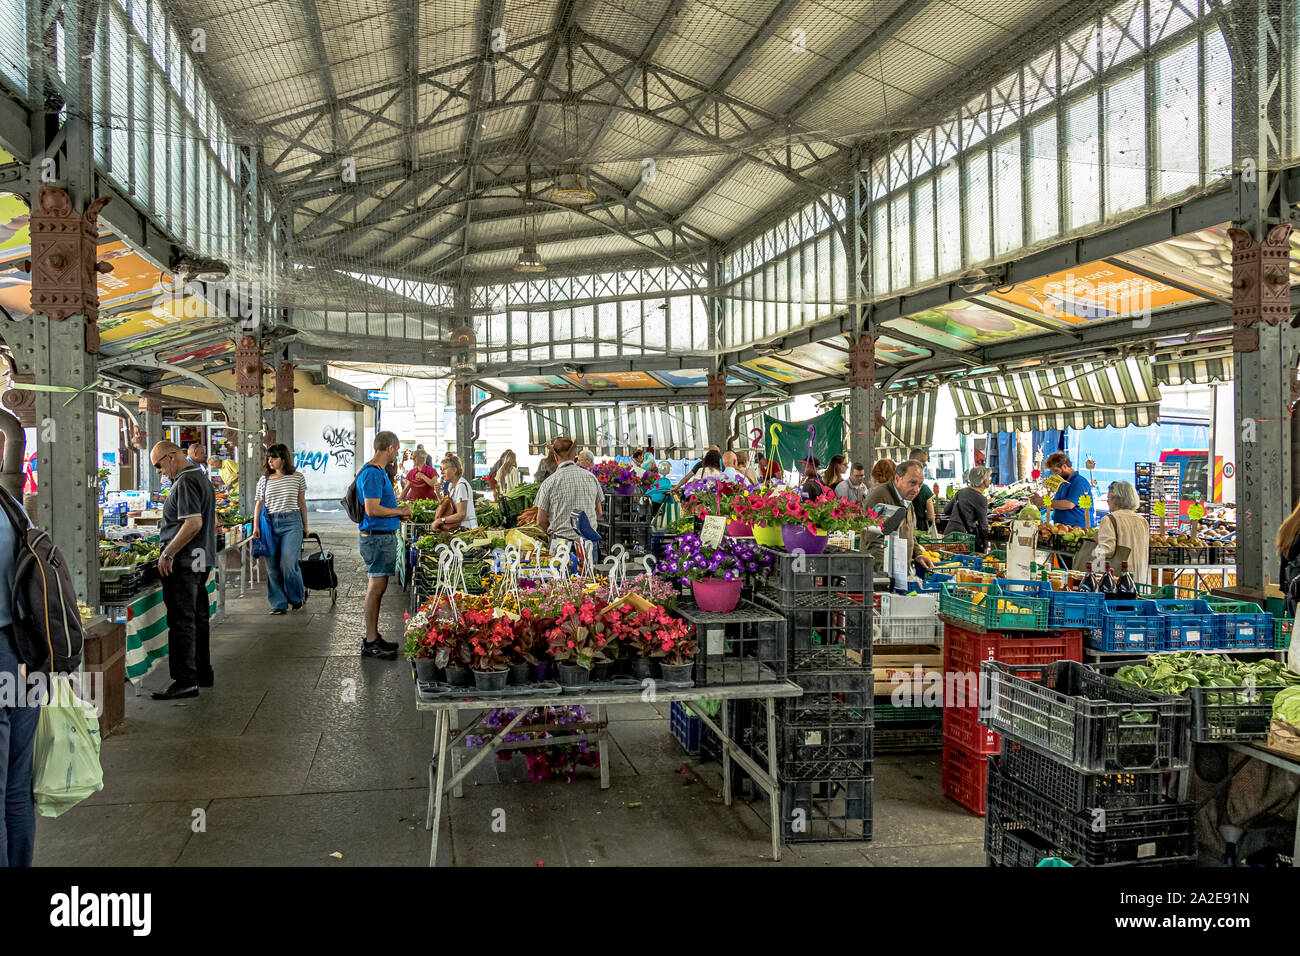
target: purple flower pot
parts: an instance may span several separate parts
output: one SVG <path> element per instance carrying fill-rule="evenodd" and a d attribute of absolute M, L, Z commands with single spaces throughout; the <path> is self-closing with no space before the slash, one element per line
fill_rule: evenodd
<path fill-rule="evenodd" d="M 631 482 L 620 482 L 610 486 L 610 492 L 615 495 L 624 496 L 632 496 L 634 493 L 634 484 Z"/>
<path fill-rule="evenodd" d="M 786 550 L 792 552 L 801 551 L 807 554 L 819 554 L 824 552 L 827 546 L 828 538 L 826 533 L 814 534 L 803 524 L 787 524 L 782 526 L 781 531 L 784 546 Z"/>
<path fill-rule="evenodd" d="M 730 521 L 727 525 L 726 530 L 726 534 L 731 537 L 751 537 L 754 533 L 753 527 L 749 524 L 738 521 Z"/>
<path fill-rule="evenodd" d="M 727 613 L 734 610 L 739 601 L 743 582 L 739 578 L 729 581 L 716 578 L 692 582 L 692 589 L 697 604 L 702 611 L 713 613 Z"/>

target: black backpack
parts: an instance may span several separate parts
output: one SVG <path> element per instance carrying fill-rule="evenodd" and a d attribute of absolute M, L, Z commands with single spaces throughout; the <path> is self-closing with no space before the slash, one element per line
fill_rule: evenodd
<path fill-rule="evenodd" d="M 12 615 L 16 654 L 31 672 L 67 674 L 76 672 L 82 663 L 83 634 L 78 602 L 70 572 L 62 555 L 47 532 L 33 526 L 18 503 L 8 491 L 0 488 L 0 505 L 14 528 L 16 541 L 12 597 L 13 603 Z"/>
<path fill-rule="evenodd" d="M 357 480 L 362 472 L 369 467 L 379 467 L 368 461 L 353 479 L 340 503 L 350 519 L 356 524 L 360 524 L 365 516 L 364 503 L 359 497 L 357 490 Z"/>

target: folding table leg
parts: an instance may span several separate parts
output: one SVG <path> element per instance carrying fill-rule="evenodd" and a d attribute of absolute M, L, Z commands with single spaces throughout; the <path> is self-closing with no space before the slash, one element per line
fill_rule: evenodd
<path fill-rule="evenodd" d="M 722 753 L 724 805 L 731 806 L 732 802 L 731 767 L 731 738 L 728 701 L 724 699 L 721 703 L 721 721 L 722 736 L 721 745 Z"/>
<path fill-rule="evenodd" d="M 775 707 L 775 700 L 771 698 L 766 700 L 767 709 L 767 728 L 768 772 L 773 788 L 769 796 L 771 820 L 771 832 L 773 859 L 780 861 L 781 791 L 777 763 Z"/>
<path fill-rule="evenodd" d="M 461 760 L 460 751 L 454 744 L 451 748 L 451 755 L 453 775 L 457 774 L 461 767 Z M 450 722 L 450 726 L 452 730 L 459 730 L 460 720 L 460 711 L 454 711 L 449 714 Z M 453 793 L 456 798 L 463 798 L 464 794 L 462 785 L 458 782 L 455 787 Z"/>
<path fill-rule="evenodd" d="M 442 725 L 445 718 L 445 711 L 435 711 L 434 744 L 428 766 L 428 795 L 426 817 L 426 830 L 432 829 L 434 811 L 435 775 L 435 767 L 439 762 L 438 743 Z"/>
<path fill-rule="evenodd" d="M 446 715 L 439 721 L 438 736 L 438 754 L 436 780 L 433 793 L 434 805 L 432 819 L 432 832 L 429 864 L 430 868 L 436 865 L 441 813 L 443 801 L 443 788 L 449 720 Z"/>
<path fill-rule="evenodd" d="M 597 741 L 600 770 L 600 783 L 601 789 L 608 789 L 610 785 L 609 774 L 608 750 L 606 743 L 609 738 L 607 709 L 606 705 L 598 705 L 596 709 L 597 713 L 597 721 L 602 724 L 602 728 L 598 733 Z"/>

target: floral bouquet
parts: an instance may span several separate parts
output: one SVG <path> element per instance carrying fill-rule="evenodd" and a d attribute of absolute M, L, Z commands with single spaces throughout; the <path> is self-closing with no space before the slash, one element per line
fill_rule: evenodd
<path fill-rule="evenodd" d="M 744 481 L 726 480 L 714 477 L 688 482 L 682 489 L 686 511 L 698 518 L 714 515 L 734 517 L 733 504 L 737 499 L 750 494 L 758 489 Z"/>
<path fill-rule="evenodd" d="M 616 487 L 636 484 L 640 481 L 637 473 L 629 466 L 613 460 L 600 462 L 593 471 L 602 487 L 608 490 Z"/>
<path fill-rule="evenodd" d="M 800 515 L 809 530 L 825 532 L 859 531 L 868 526 L 879 527 L 881 523 L 879 516 L 873 511 L 866 511 L 859 504 L 840 498 L 832 493 L 828 492 L 817 498 L 802 502 Z"/>
<path fill-rule="evenodd" d="M 657 568 L 664 576 L 678 579 L 684 587 L 694 582 L 713 579 L 729 581 L 741 579 L 747 574 L 756 574 L 772 565 L 773 556 L 747 540 L 726 538 L 716 547 L 705 546 L 697 534 L 686 534 L 669 543 L 663 560 Z"/>
<path fill-rule="evenodd" d="M 759 492 L 734 499 L 732 505 L 735 520 L 768 526 L 778 526 L 784 524 L 802 524 L 806 522 L 804 503 L 801 495 L 794 491 L 773 491 L 766 493 Z"/>

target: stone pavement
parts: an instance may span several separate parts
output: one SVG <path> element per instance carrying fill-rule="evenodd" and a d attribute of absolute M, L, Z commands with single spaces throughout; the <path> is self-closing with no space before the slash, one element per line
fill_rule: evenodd
<path fill-rule="evenodd" d="M 426 865 L 430 838 L 424 827 L 426 766 L 433 743 L 433 715 L 415 711 L 408 664 L 360 659 L 361 597 L 366 584 L 354 528 L 341 513 L 312 515 L 312 525 L 335 555 L 341 588 L 333 608 L 327 594 L 313 593 L 302 612 L 269 617 L 264 585 L 240 601 L 231 593 L 226 621 L 213 629 L 214 687 L 192 700 L 156 703 L 147 694 L 168 683 L 164 661 L 135 696 L 128 688 L 127 721 L 103 745 L 105 790 L 57 819 L 38 819 L 36 863 L 47 866 L 219 866 Z M 456 865 L 767 865 L 982 866 L 983 822 L 942 796 L 938 753 L 877 757 L 873 842 L 788 846 L 779 865 L 766 858 L 770 844 L 765 803 L 723 805 L 720 767 L 685 756 L 669 732 L 666 703 L 611 707 L 611 788 L 601 792 L 596 768 L 582 769 L 573 782 L 529 782 L 521 753 L 509 760 L 485 759 L 465 787 L 465 797 L 448 801 L 439 858 Z M 385 600 L 381 631 L 399 644 L 407 595 L 393 580 Z M 492 824 L 502 809 L 507 832 L 494 832 Z"/>

